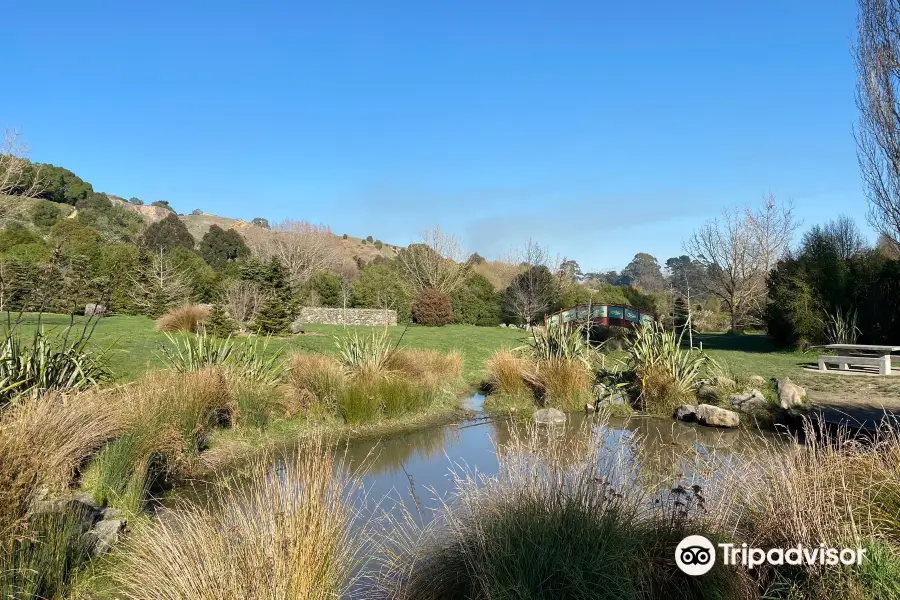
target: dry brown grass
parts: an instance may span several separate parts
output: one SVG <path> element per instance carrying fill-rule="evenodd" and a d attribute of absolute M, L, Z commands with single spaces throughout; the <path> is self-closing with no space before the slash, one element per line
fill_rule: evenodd
<path fill-rule="evenodd" d="M 524 376 L 544 397 L 544 403 L 557 407 L 575 409 L 583 407 L 585 400 L 590 394 L 593 381 L 593 375 L 587 366 L 579 361 L 558 359 L 536 361 L 531 369 L 525 371 Z"/>
<path fill-rule="evenodd" d="M 206 307 L 198 305 L 187 305 L 170 310 L 156 320 L 156 331 L 161 332 L 197 332 L 206 322 L 210 315 L 210 309 Z"/>
<path fill-rule="evenodd" d="M 496 352 L 486 363 L 489 383 L 495 393 L 510 396 L 520 396 L 528 394 L 529 390 L 521 374 L 532 368 L 531 362 L 508 349 L 503 349 Z"/>
<path fill-rule="evenodd" d="M 391 371 L 402 374 L 416 381 L 437 387 L 443 384 L 457 380 L 462 373 L 463 363 L 462 355 L 455 351 L 446 353 L 433 350 L 417 349 L 404 349 L 393 351 L 387 361 L 387 368 Z"/>
<path fill-rule="evenodd" d="M 39 487 L 45 486 L 52 491 L 60 491 L 69 487 L 78 469 L 107 441 L 123 431 L 126 424 L 122 414 L 109 404 L 109 393 L 89 392 L 68 397 L 60 394 L 49 394 L 21 405 L 8 407 L 0 415 L 0 535 L 4 535 L 26 512 L 28 504 Z"/>
<path fill-rule="evenodd" d="M 134 599 L 152 600 L 240 598 L 250 600 L 269 600 L 273 598 L 318 599 L 339 598 L 350 582 L 350 573 L 363 543 L 362 536 L 350 530 L 354 515 L 349 505 L 357 484 L 334 474 L 343 470 L 336 467 L 333 455 L 319 442 L 300 449 L 298 453 L 282 462 L 277 472 L 273 472 L 270 461 L 261 461 L 255 466 L 251 479 L 223 478 L 215 488 L 208 506 L 185 504 L 174 509 L 135 536 L 120 553 L 122 568 L 115 574 L 123 596 Z"/>
<path fill-rule="evenodd" d="M 289 362 L 289 373 L 288 380 L 293 389 L 294 395 L 299 406 L 307 410 L 314 405 L 321 405 L 327 407 L 334 407 L 337 391 L 342 388 L 345 382 L 345 375 L 341 365 L 335 357 L 318 354 L 299 353 L 292 356 Z"/>

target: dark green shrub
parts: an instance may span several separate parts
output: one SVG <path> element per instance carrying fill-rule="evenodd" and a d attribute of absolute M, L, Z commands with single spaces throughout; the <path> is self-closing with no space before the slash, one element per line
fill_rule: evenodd
<path fill-rule="evenodd" d="M 201 240 L 199 247 L 199 253 L 207 263 L 215 269 L 222 270 L 230 263 L 250 255 L 250 251 L 240 234 L 234 229 L 225 230 L 217 225 L 213 224 Z"/>
<path fill-rule="evenodd" d="M 150 225 L 144 233 L 142 239 L 143 246 L 152 251 L 169 251 L 179 247 L 192 250 L 196 242 L 185 225 L 174 212 L 161 220 Z"/>
<path fill-rule="evenodd" d="M 342 235 L 342 239 L 346 240 L 347 238 L 348 240 L 348 233 L 347 235 L 346 233 Z"/>
<path fill-rule="evenodd" d="M 490 281 L 480 274 L 474 274 L 467 280 L 466 284 L 453 293 L 451 299 L 454 318 L 454 322 L 482 326 L 497 326 L 501 323 L 502 303 L 503 299 L 501 294 L 495 291 Z"/>
<path fill-rule="evenodd" d="M 209 334 L 221 337 L 226 337 L 233 334 L 238 329 L 237 325 L 224 309 L 220 303 L 214 303 L 211 309 L 205 325 L 205 329 Z"/>
<path fill-rule="evenodd" d="M 420 293 L 413 304 L 412 313 L 414 322 L 426 326 L 443 326 L 452 323 L 453 319 L 453 311 L 451 302 L 448 296 L 437 290 L 429 287 Z"/>
<path fill-rule="evenodd" d="M 375 248 L 380 250 L 383 246 L 383 242 L 380 240 L 376 240 L 374 243 Z"/>
<path fill-rule="evenodd" d="M 371 243 L 375 240 L 373 240 L 373 236 L 370 235 L 366 237 L 365 240 L 366 241 L 370 243 Z"/>

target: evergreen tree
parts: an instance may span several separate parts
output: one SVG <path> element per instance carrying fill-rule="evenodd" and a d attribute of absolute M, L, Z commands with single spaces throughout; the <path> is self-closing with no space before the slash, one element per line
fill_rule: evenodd
<path fill-rule="evenodd" d="M 201 240 L 199 247 L 199 253 L 208 264 L 215 269 L 220 270 L 226 268 L 229 263 L 249 255 L 250 251 L 240 234 L 234 229 L 225 230 L 217 225 L 213 224 Z"/>
<path fill-rule="evenodd" d="M 207 332 L 215 336 L 226 337 L 234 333 L 237 329 L 237 325 L 234 320 L 230 317 L 219 302 L 215 302 L 212 306 L 210 314 L 205 326 Z"/>
<path fill-rule="evenodd" d="M 184 224 L 175 213 L 171 213 L 161 220 L 150 225 L 144 233 L 142 240 L 144 247 L 152 252 L 161 250 L 167 252 L 179 247 L 192 250 L 195 243 L 194 239 Z"/>
<path fill-rule="evenodd" d="M 262 333 L 279 334 L 287 331 L 295 313 L 295 306 L 292 289 L 287 271 L 279 260 L 274 257 L 256 274 L 262 279 L 258 282 L 266 293 L 266 298 L 257 316 L 255 323 L 257 329 Z"/>

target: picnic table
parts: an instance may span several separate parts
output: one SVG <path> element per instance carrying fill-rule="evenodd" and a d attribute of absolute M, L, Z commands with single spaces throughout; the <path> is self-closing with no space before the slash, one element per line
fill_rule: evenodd
<path fill-rule="evenodd" d="M 828 371 L 826 364 L 837 364 L 840 371 L 850 371 L 850 366 L 871 367 L 877 367 L 880 375 L 892 375 L 891 353 L 900 351 L 900 346 L 853 344 L 827 344 L 825 348 L 837 351 L 837 355 L 820 355 L 818 359 L 818 366 L 820 371 Z"/>

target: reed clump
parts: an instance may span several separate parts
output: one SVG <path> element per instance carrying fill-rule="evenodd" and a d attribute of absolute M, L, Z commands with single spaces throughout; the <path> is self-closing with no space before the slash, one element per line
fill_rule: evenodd
<path fill-rule="evenodd" d="M 170 310 L 156 319 L 156 331 L 169 333 L 180 332 L 195 333 L 201 330 L 209 319 L 211 311 L 209 307 L 198 305 L 185 305 Z"/>
<path fill-rule="evenodd" d="M 428 350 L 392 348 L 386 333 L 374 333 L 367 338 L 355 332 L 338 341 L 339 352 L 337 356 L 298 354 L 291 358 L 288 378 L 298 403 L 303 411 L 312 418 L 336 414 L 347 424 L 361 424 L 423 411 L 452 397 L 462 371 L 462 357 L 456 352 L 444 353 Z"/>
<path fill-rule="evenodd" d="M 366 541 L 350 528 L 355 516 L 351 506 L 359 482 L 344 476 L 332 453 L 319 442 L 306 445 L 281 461 L 274 470 L 268 461 L 254 464 L 249 478 L 224 477 L 217 482 L 206 505 L 184 503 L 168 511 L 165 518 L 154 522 L 131 539 L 119 555 L 121 566 L 114 575 L 123 597 L 144 600 L 183 598 L 214 600 L 225 598 L 268 600 L 273 598 L 326 599 L 340 598 L 352 583 L 354 567 Z"/>

